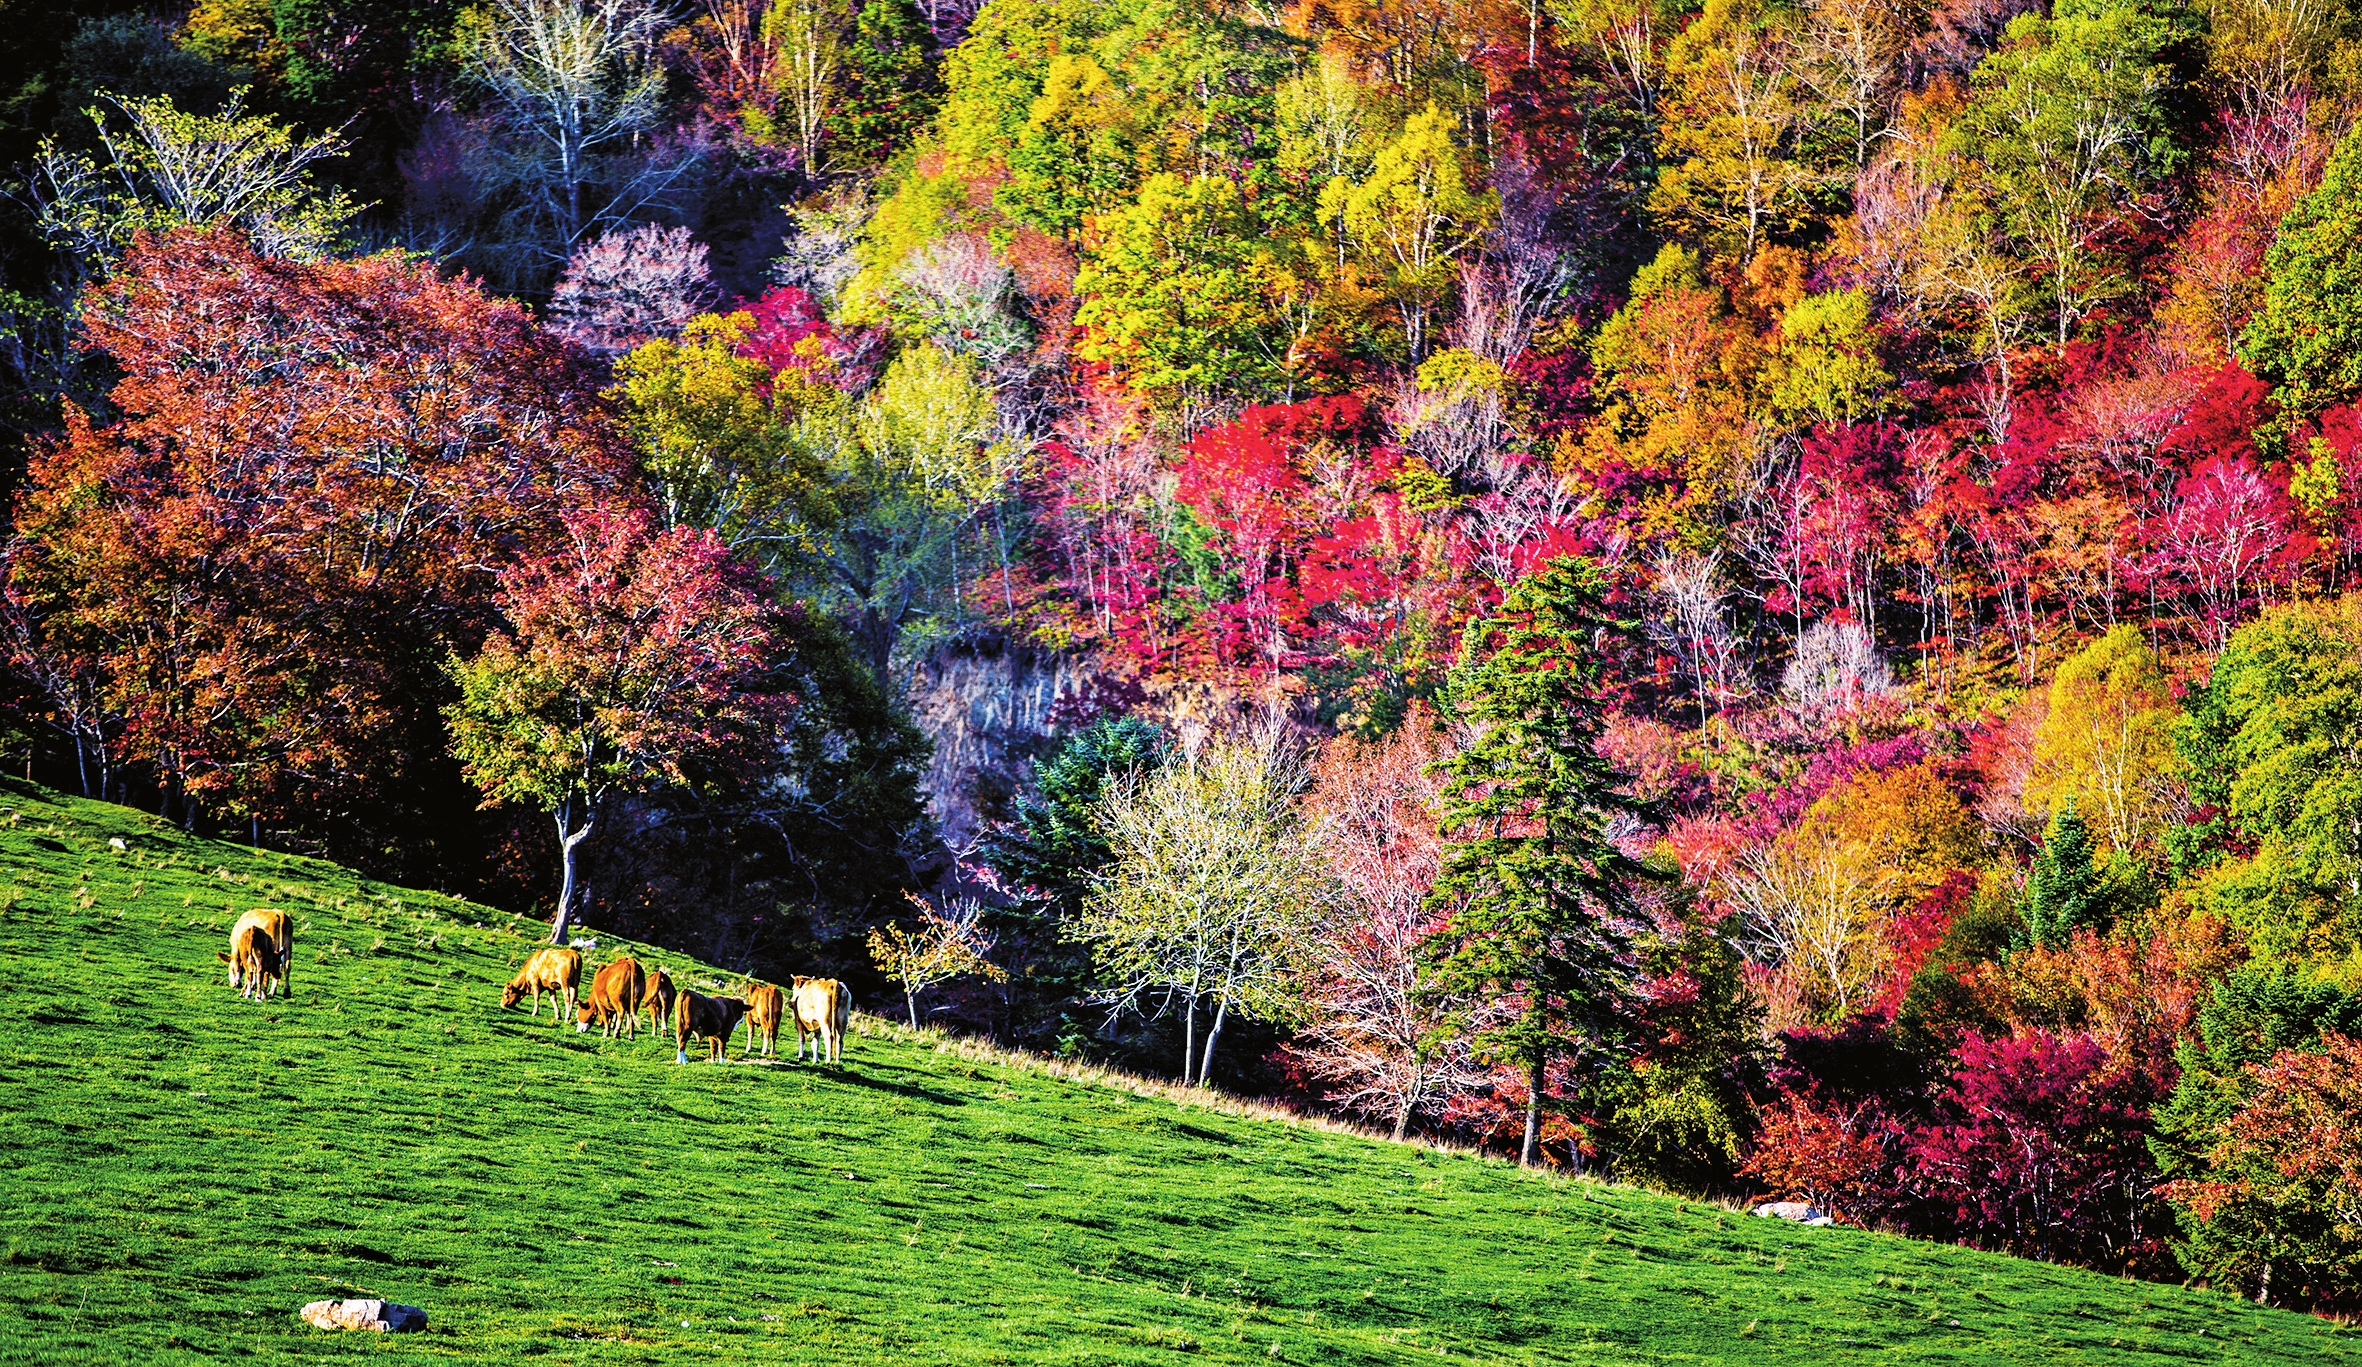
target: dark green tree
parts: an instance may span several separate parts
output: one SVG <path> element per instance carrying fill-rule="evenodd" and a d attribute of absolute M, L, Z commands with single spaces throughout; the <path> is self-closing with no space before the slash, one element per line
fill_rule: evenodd
<path fill-rule="evenodd" d="M 1441 824 L 1448 846 L 1430 903 L 1449 918 L 1429 948 L 1438 986 L 1506 1006 L 1505 1018 L 1475 1031 L 1470 1040 L 1480 1058 L 1522 1068 L 1530 1085 L 1520 1162 L 1535 1162 L 1551 1063 L 1568 1059 L 1580 1074 L 1597 1075 L 1635 1007 L 1637 967 L 1628 929 L 1634 887 L 1652 872 L 1620 851 L 1607 835 L 1612 817 L 1640 812 L 1628 779 L 1603 758 L 1596 745 L 1608 714 L 1606 652 L 1634 638 L 1635 625 L 1609 612 L 1603 572 L 1586 559 L 1562 556 L 1513 586 L 1495 613 L 1471 623 L 1446 688 L 1445 704 L 1477 733 L 1465 749 L 1441 763 L 1447 780 Z"/>
<path fill-rule="evenodd" d="M 2282 1050 L 2320 1051 L 2323 1033 L 2362 1037 L 2362 997 L 2289 964 L 2250 963 L 2216 986 L 2212 999 L 2197 1012 L 2195 1038 L 2176 1047 L 2179 1078 L 2171 1095 L 2154 1113 L 2155 1132 L 2148 1142 L 2163 1180 L 2201 1180 L 2210 1177 L 2209 1155 L 2221 1137 L 2221 1127 L 2250 1100 L 2256 1084 L 2249 1066 L 2265 1063 Z M 2237 1258 L 2237 1249 L 2224 1245 L 2223 1232 L 2185 1214 L 2181 1220 L 2184 1237 L 2174 1251 L 2194 1275 L 2216 1277 Z"/>
<path fill-rule="evenodd" d="M 2094 844 L 2071 794 L 2062 809 L 2055 815 L 2028 878 L 2024 914 L 2030 939 L 2044 948 L 2064 948 L 2078 927 L 2104 928 L 2108 909 L 2105 882 L 2096 864 Z"/>
<path fill-rule="evenodd" d="M 2332 155 L 2320 185 L 2285 214 L 2267 256 L 2264 304 L 2241 336 L 2241 358 L 2256 375 L 2275 384 L 2274 396 L 2288 418 L 2301 419 L 2362 390 L 2362 126 L 2346 133 Z"/>
<path fill-rule="evenodd" d="M 843 90 L 829 116 L 829 140 L 839 158 L 864 168 L 881 164 L 912 143 L 915 134 L 931 120 L 942 99 L 931 32 L 911 0 L 867 0 L 860 10 L 851 40 L 842 56 Z"/>
<path fill-rule="evenodd" d="M 1109 783 L 1131 773 L 1157 768 L 1165 754 L 1165 737 L 1156 725 L 1140 718 L 1102 718 L 1067 738 L 1049 758 L 1034 763 L 1034 793 L 1017 800 L 1015 822 L 986 843 L 980 858 L 1013 896 L 1011 904 L 988 911 L 985 926 L 994 935 L 1010 977 L 1005 989 L 1011 1006 L 1004 1032 L 1014 1037 L 1057 1026 L 1057 1008 L 1087 990 L 1093 966 L 1087 948 L 1065 937 L 1062 926 L 1081 911 L 1093 877 L 1113 856 L 1096 822 L 1096 808 Z"/>

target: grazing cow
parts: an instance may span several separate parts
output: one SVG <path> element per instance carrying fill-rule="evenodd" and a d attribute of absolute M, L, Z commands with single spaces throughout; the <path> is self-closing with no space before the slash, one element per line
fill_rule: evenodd
<path fill-rule="evenodd" d="M 775 1057 L 777 1033 L 784 1008 L 784 994 L 781 988 L 771 984 L 753 983 L 746 989 L 747 1013 L 746 1019 L 749 1032 L 748 1053 L 753 1055 L 759 1043 L 763 1058 Z"/>
<path fill-rule="evenodd" d="M 603 1037 L 612 1039 L 620 1030 L 629 1038 L 636 1038 L 636 1027 L 645 981 L 640 965 L 631 957 L 621 957 L 601 967 L 595 975 L 587 998 L 578 1010 L 578 1033 L 586 1032 L 593 1019 L 601 1024 Z"/>
<path fill-rule="evenodd" d="M 689 1038 L 701 1038 L 709 1042 L 709 1061 L 726 1062 L 726 1045 L 747 1010 L 747 1003 L 740 998 L 708 997 L 682 987 L 678 992 L 673 1015 L 677 1063 L 687 1063 L 685 1047 Z"/>
<path fill-rule="evenodd" d="M 671 980 L 661 968 L 650 968 L 640 1002 L 649 1016 L 652 1035 L 660 1037 L 673 1012 L 676 992 Z"/>
<path fill-rule="evenodd" d="M 803 977 L 793 976 L 793 1005 L 798 1046 L 798 1062 L 803 1061 L 806 1037 L 814 1039 L 812 1061 L 840 1063 L 842 1039 L 849 1025 L 851 998 L 849 990 L 839 980 Z"/>
<path fill-rule="evenodd" d="M 266 999 L 273 978 L 284 980 L 284 955 L 265 927 L 242 924 L 233 934 L 231 952 L 217 954 L 217 959 L 230 965 L 232 983 L 240 986 L 240 997 L 259 1001 Z"/>
<path fill-rule="evenodd" d="M 250 927 L 258 927 L 268 934 L 275 947 L 279 964 L 279 985 L 282 995 L 291 995 L 287 975 L 292 959 L 292 920 L 287 912 L 258 907 L 242 915 L 232 930 L 233 944 L 239 933 Z M 230 976 L 231 985 L 240 986 L 239 969 L 233 961 Z"/>
<path fill-rule="evenodd" d="M 504 987 L 501 1004 L 505 1009 L 530 992 L 537 1019 L 539 995 L 546 989 L 553 995 L 553 1022 L 562 1025 L 561 1007 L 574 1009 L 579 994 L 582 962 L 580 952 L 571 948 L 551 946 L 538 949 L 528 958 L 520 972 Z"/>

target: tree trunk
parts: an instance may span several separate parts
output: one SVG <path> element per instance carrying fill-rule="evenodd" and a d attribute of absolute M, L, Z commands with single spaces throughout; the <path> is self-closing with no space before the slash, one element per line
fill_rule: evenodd
<path fill-rule="evenodd" d="M 1185 999 L 1185 1023 L 1183 1061 L 1181 1084 L 1187 1086 L 1193 1082 L 1192 1071 L 1195 1061 L 1194 1009 L 1195 1005 L 1195 995 L 1187 995 Z"/>
<path fill-rule="evenodd" d="M 1406 1138 L 1409 1123 L 1423 1087 L 1424 1076 L 1423 1059 L 1414 1052 L 1411 1075 L 1401 1096 L 1394 1122 L 1392 1138 L 1399 1143 Z"/>
<path fill-rule="evenodd" d="M 909 1024 L 914 1031 L 917 1027 L 917 1021 L 915 1007 L 915 990 L 906 985 L 905 993 L 906 999 L 906 1007 L 909 1017 Z"/>
<path fill-rule="evenodd" d="M 579 830 L 570 830 L 572 813 L 575 804 L 571 800 L 560 803 L 554 815 L 561 843 L 562 861 L 562 884 L 549 942 L 560 946 L 567 942 L 577 885 L 576 849 L 589 834 L 595 820 L 595 813 L 587 815 Z"/>
<path fill-rule="evenodd" d="M 1532 1065 L 1529 1078 L 1529 1099 L 1519 1160 L 1522 1166 L 1534 1167 L 1538 1160 L 1539 1127 L 1544 1076 L 1544 1063 L 1538 1058 Z"/>
<path fill-rule="evenodd" d="M 1197 1086 L 1206 1087 L 1210 1076 L 1210 1064 L 1226 1017 L 1227 993 L 1218 1000 L 1217 1011 L 1210 1028 L 1205 1048 L 1199 1065 Z"/>

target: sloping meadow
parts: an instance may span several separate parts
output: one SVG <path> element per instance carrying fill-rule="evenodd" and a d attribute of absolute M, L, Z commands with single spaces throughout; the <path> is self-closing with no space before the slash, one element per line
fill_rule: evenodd
<path fill-rule="evenodd" d="M 608 1041 L 498 1007 L 498 989 L 535 944 L 537 927 L 477 904 L 373 883 L 329 864 L 187 838 L 139 813 L 7 784 L 0 808 L 0 1363 L 315 1361 L 343 1357 L 587 1363 L 1143 1363 L 1175 1361 L 1676 1363 L 2362 1361 L 2350 1332 L 2215 1296 L 1853 1231 L 1810 1230 L 1638 1191 L 1521 1173 L 1508 1166 L 1106 1085 L 859 1019 L 842 1071 L 786 1064 L 731 1064 L 676 1066 L 670 1043 Z M 292 997 L 242 1002 L 214 957 L 237 913 L 262 905 L 296 913 Z M 322 1333 L 294 1318 L 304 1301 L 357 1294 L 424 1306 L 430 1329 L 399 1337 Z M 591 963 L 626 948 L 704 989 L 736 980 L 677 957 L 606 942 Z"/>

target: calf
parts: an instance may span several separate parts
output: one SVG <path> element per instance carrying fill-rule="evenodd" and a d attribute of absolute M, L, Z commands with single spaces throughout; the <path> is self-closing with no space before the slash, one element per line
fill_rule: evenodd
<path fill-rule="evenodd" d="M 726 1045 L 747 1010 L 747 1004 L 743 999 L 707 997 L 683 987 L 677 994 L 673 1017 L 676 1042 L 676 1063 L 687 1063 L 685 1045 L 690 1038 L 701 1038 L 709 1042 L 709 1061 L 726 1062 Z"/>
<path fill-rule="evenodd" d="M 849 1023 L 851 1003 L 850 991 L 838 980 L 795 976 L 793 1005 L 798 1045 L 798 1062 L 803 1061 L 806 1037 L 813 1038 L 813 1061 L 841 1062 L 841 1043 Z"/>
<path fill-rule="evenodd" d="M 240 997 L 259 1001 L 266 998 L 273 979 L 284 981 L 284 956 L 268 931 L 261 926 L 241 925 L 233 934 L 231 952 L 217 954 L 217 959 L 230 965 L 232 983 L 240 986 Z"/>
<path fill-rule="evenodd" d="M 775 1057 L 777 1035 L 784 1008 L 784 994 L 781 988 L 771 984 L 755 983 L 748 986 L 746 993 L 749 1040 L 747 1051 L 751 1056 L 759 1043 L 762 1057 Z"/>
<path fill-rule="evenodd" d="M 636 1038 L 636 1025 L 645 986 L 642 968 L 631 957 L 621 957 L 601 967 L 595 975 L 587 998 L 578 1010 L 578 1033 L 585 1032 L 594 1019 L 601 1024 L 603 1037 L 613 1039 L 620 1029 L 628 1038 Z"/>
<path fill-rule="evenodd" d="M 652 1035 L 660 1038 L 666 1023 L 670 1020 L 675 1004 L 675 988 L 666 973 L 659 967 L 650 969 L 640 1002 L 648 1014 Z"/>
<path fill-rule="evenodd" d="M 251 927 L 258 928 L 268 935 L 275 948 L 279 964 L 279 987 L 282 995 L 289 995 L 288 972 L 292 957 L 292 920 L 287 912 L 258 907 L 242 915 L 232 930 L 233 944 L 240 933 Z M 241 986 L 238 965 L 233 961 L 230 976 L 230 985 Z"/>
<path fill-rule="evenodd" d="M 520 972 L 504 987 L 501 1002 L 503 1009 L 511 1006 L 530 991 L 537 1019 L 540 992 L 547 990 L 553 995 L 553 1021 L 562 1026 L 561 1008 L 573 1009 L 579 994 L 582 960 L 578 950 L 553 946 L 539 949 L 528 958 Z"/>

